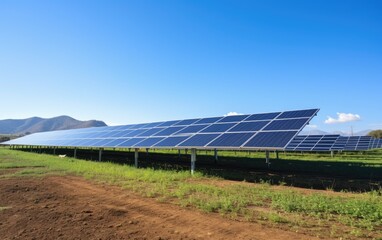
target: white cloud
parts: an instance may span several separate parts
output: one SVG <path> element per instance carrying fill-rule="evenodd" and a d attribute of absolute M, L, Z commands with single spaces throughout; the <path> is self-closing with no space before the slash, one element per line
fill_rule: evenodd
<path fill-rule="evenodd" d="M 241 113 L 234 112 L 230 112 L 224 115 L 225 116 L 231 116 L 240 115 L 244 115 Z"/>
<path fill-rule="evenodd" d="M 315 129 L 319 128 L 318 127 L 318 126 L 313 124 L 309 124 L 305 126 L 308 128 Z"/>
<path fill-rule="evenodd" d="M 333 118 L 329 116 L 328 115 L 328 119 L 325 120 L 325 123 L 328 124 L 343 123 L 357 121 L 361 119 L 360 115 L 356 114 L 348 113 L 337 113 L 337 118 Z"/>

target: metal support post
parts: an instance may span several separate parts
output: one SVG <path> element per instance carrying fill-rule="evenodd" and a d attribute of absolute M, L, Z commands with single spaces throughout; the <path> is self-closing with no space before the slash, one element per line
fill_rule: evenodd
<path fill-rule="evenodd" d="M 56 147 L 54 147 L 53 150 L 53 155 L 56 155 Z"/>
<path fill-rule="evenodd" d="M 74 148 L 74 158 L 76 158 L 77 154 L 77 148 Z"/>
<path fill-rule="evenodd" d="M 134 159 L 135 161 L 135 167 L 139 168 L 138 167 L 138 154 L 139 156 L 138 151 L 140 149 L 136 148 L 135 149 Z"/>
<path fill-rule="evenodd" d="M 332 159 L 334 156 L 334 151 L 332 149 L 331 154 Z"/>
<path fill-rule="evenodd" d="M 98 161 L 100 161 L 101 163 L 102 159 L 102 154 L 103 150 L 101 147 L 99 150 L 99 156 Z"/>
<path fill-rule="evenodd" d="M 266 163 L 269 169 L 270 165 L 270 160 L 269 155 L 269 151 L 268 150 L 264 153 L 266 153 Z"/>
<path fill-rule="evenodd" d="M 276 149 L 276 159 L 279 160 L 279 153 Z"/>
<path fill-rule="evenodd" d="M 196 149 L 191 149 L 191 174 L 193 175 L 195 170 L 196 154 Z"/>
<path fill-rule="evenodd" d="M 181 151 L 182 150 L 178 149 L 178 160 L 181 160 Z"/>
<path fill-rule="evenodd" d="M 218 154 L 217 149 L 214 149 L 214 163 L 217 164 L 218 156 Z"/>

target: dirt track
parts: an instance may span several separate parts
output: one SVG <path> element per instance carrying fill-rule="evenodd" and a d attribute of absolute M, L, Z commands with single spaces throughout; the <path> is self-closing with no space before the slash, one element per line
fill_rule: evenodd
<path fill-rule="evenodd" d="M 217 214 L 206 214 L 193 209 L 185 209 L 172 204 L 162 203 L 150 198 L 143 198 L 121 188 L 93 183 L 78 177 L 56 176 L 41 178 L 13 178 L 0 180 L 0 207 L 10 207 L 0 212 L 0 233 L 1 239 L 268 239 L 311 239 L 313 238 L 294 232 L 287 232 L 279 229 L 266 227 L 256 223 L 238 222 L 224 218 Z"/>

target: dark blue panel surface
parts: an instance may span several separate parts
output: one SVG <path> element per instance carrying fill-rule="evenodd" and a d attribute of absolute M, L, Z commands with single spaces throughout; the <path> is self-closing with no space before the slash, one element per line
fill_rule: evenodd
<path fill-rule="evenodd" d="M 249 142 L 245 144 L 245 147 L 249 147 L 268 148 L 284 148 L 289 142 L 297 133 L 297 131 L 287 131 L 283 132 L 279 131 L 281 132 L 260 132 L 255 135 Z"/>
<path fill-rule="evenodd" d="M 140 142 L 144 140 L 145 139 L 147 138 L 132 138 L 130 139 L 125 141 L 118 146 L 123 147 L 131 147 Z"/>
<path fill-rule="evenodd" d="M 138 130 L 134 130 L 129 133 L 126 134 L 122 137 L 133 137 L 137 136 L 146 131 L 148 130 L 145 129 L 136 129 Z"/>
<path fill-rule="evenodd" d="M 250 115 L 236 115 L 232 116 L 227 116 L 217 122 L 239 122 L 243 120 L 249 116 Z"/>
<path fill-rule="evenodd" d="M 110 139 L 103 139 L 96 141 L 91 144 L 88 145 L 96 147 L 100 147 L 102 146 L 110 141 Z"/>
<path fill-rule="evenodd" d="M 166 128 L 159 132 L 153 135 L 156 136 L 168 136 L 173 134 L 179 131 L 185 127 L 181 126 L 175 126 L 177 127 L 173 126 L 175 127 L 170 127 Z"/>
<path fill-rule="evenodd" d="M 96 137 L 98 138 L 108 138 L 112 137 L 112 135 L 116 134 L 116 131 L 106 131 L 101 134 Z"/>
<path fill-rule="evenodd" d="M 115 139 L 111 140 L 103 145 L 101 146 L 106 147 L 112 147 L 117 146 L 122 143 L 128 140 L 129 139 Z"/>
<path fill-rule="evenodd" d="M 246 119 L 245 120 L 245 121 L 262 120 L 271 120 L 277 117 L 281 112 L 277 112 L 273 113 L 269 113 L 259 114 L 254 114 L 249 117 Z"/>
<path fill-rule="evenodd" d="M 254 135 L 254 133 L 225 133 L 220 136 L 208 145 L 208 147 L 239 147 L 245 143 L 248 139 Z"/>
<path fill-rule="evenodd" d="M 230 128 L 229 132 L 242 132 L 257 131 L 261 130 L 265 125 L 269 123 L 269 121 L 258 121 L 254 122 L 242 122 L 235 126 L 231 129 Z"/>
<path fill-rule="evenodd" d="M 174 147 L 188 138 L 190 137 L 186 136 L 175 136 L 173 137 L 169 137 L 167 138 L 155 145 L 155 147 Z"/>
<path fill-rule="evenodd" d="M 134 145 L 134 147 L 150 147 L 154 145 L 160 141 L 164 139 L 164 137 L 154 137 L 150 138 L 147 138 L 144 140 Z"/>
<path fill-rule="evenodd" d="M 165 128 L 154 128 L 147 130 L 137 136 L 151 136 L 163 130 Z"/>
<path fill-rule="evenodd" d="M 192 133 L 196 133 L 200 131 L 208 126 L 207 124 L 204 124 L 200 125 L 193 125 L 186 127 L 183 129 L 177 132 L 176 135 L 183 134 Z"/>
<path fill-rule="evenodd" d="M 303 119 L 298 119 L 280 120 L 275 120 L 273 121 L 262 130 L 298 130 L 304 126 L 307 122 L 310 119 L 306 118 L 301 118 Z"/>
<path fill-rule="evenodd" d="M 82 146 L 86 147 L 87 146 L 91 146 L 91 143 L 92 145 L 95 141 L 99 141 L 98 140 L 92 139 L 87 139 L 78 143 L 78 146 Z"/>
<path fill-rule="evenodd" d="M 186 146 L 184 147 L 195 146 L 202 147 L 206 145 L 220 135 L 221 134 L 197 134 L 195 135 L 179 145 L 180 146 Z"/>
<path fill-rule="evenodd" d="M 124 136 L 132 132 L 132 130 L 125 130 L 123 131 L 117 131 L 112 135 L 110 136 L 113 138 L 123 137 Z"/>
<path fill-rule="evenodd" d="M 237 124 L 235 123 L 222 123 L 220 124 L 213 124 L 206 128 L 201 131 L 203 133 L 219 133 L 224 132 L 228 130 L 235 125 Z"/>
<path fill-rule="evenodd" d="M 308 110 L 304 110 L 290 111 L 283 112 L 280 116 L 276 117 L 279 119 L 290 118 L 294 118 L 307 117 L 309 118 L 313 116 L 318 110 L 316 109 L 312 109 Z"/>
<path fill-rule="evenodd" d="M 87 132 L 89 133 L 85 133 L 83 137 L 86 138 L 96 138 L 101 135 L 105 133 L 103 132 Z"/>

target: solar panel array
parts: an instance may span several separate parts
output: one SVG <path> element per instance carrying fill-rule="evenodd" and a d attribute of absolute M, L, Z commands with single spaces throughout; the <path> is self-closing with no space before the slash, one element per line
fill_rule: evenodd
<path fill-rule="evenodd" d="M 369 136 L 351 136 L 329 135 L 297 135 L 291 142 L 287 147 L 286 150 L 293 151 L 361 151 L 378 148 L 382 148 L 382 139 L 376 139 Z"/>
<path fill-rule="evenodd" d="M 70 130 L 46 132 L 33 134 L 7 142 L 4 144 L 17 145 L 52 146 L 79 147 L 109 147 L 132 148 L 167 148 L 240 149 L 284 149 L 289 143 L 317 113 L 320 109 L 302 110 L 255 114 L 180 120 L 107 127 L 102 127 Z"/>
<path fill-rule="evenodd" d="M 331 151 L 331 150 L 333 146 L 336 142 L 340 135 L 297 135 L 291 142 L 287 147 L 286 150 L 295 151 Z"/>
<path fill-rule="evenodd" d="M 379 139 L 373 138 L 370 144 L 369 148 L 372 149 L 378 148 L 382 148 L 382 139 Z"/>
<path fill-rule="evenodd" d="M 370 143 L 372 139 L 372 137 L 368 136 L 351 136 L 347 137 L 344 138 L 347 138 L 347 142 L 343 150 L 348 151 L 355 151 L 368 150 L 369 148 Z"/>

